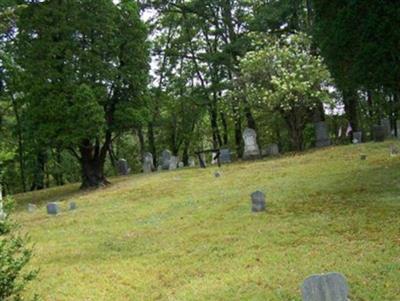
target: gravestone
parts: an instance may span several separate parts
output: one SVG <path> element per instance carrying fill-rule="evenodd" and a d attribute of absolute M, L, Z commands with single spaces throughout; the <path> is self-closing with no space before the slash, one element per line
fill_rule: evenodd
<path fill-rule="evenodd" d="M 220 163 L 222 164 L 231 163 L 231 153 L 230 149 L 226 148 L 224 148 L 220 150 Z"/>
<path fill-rule="evenodd" d="M 315 129 L 316 143 L 316 147 L 320 148 L 321 147 L 325 147 L 330 145 L 331 143 L 329 136 L 328 130 L 325 122 L 321 121 L 315 123 Z"/>
<path fill-rule="evenodd" d="M 361 143 L 362 141 L 362 132 L 360 131 L 356 131 L 358 132 L 353 132 L 353 143 L 356 144 Z"/>
<path fill-rule="evenodd" d="M 3 205 L 2 191 L 2 187 L 0 185 L 0 221 L 4 221 L 5 220 L 7 216 L 4 210 Z"/>
<path fill-rule="evenodd" d="M 367 159 L 367 155 L 363 154 L 361 154 L 360 157 L 361 160 L 366 160 Z"/>
<path fill-rule="evenodd" d="M 77 206 L 75 202 L 69 202 L 68 208 L 71 212 L 72 211 L 77 209 Z"/>
<path fill-rule="evenodd" d="M 244 149 L 243 159 L 247 160 L 251 159 L 255 159 L 260 157 L 260 152 L 259 147 L 256 140 L 257 136 L 257 135 L 254 129 L 246 128 L 243 133 L 243 139 L 245 144 Z"/>
<path fill-rule="evenodd" d="M 211 155 L 211 163 L 212 165 L 217 164 L 218 164 L 218 153 L 216 152 L 212 152 Z"/>
<path fill-rule="evenodd" d="M 149 173 L 153 171 L 154 169 L 153 156 L 150 152 L 146 152 L 143 157 L 143 172 L 145 173 Z"/>
<path fill-rule="evenodd" d="M 323 275 L 314 275 L 307 278 L 303 283 L 301 288 L 303 301 L 348 301 L 348 295 L 349 291 L 346 279 L 342 274 L 338 273 L 330 273 Z"/>
<path fill-rule="evenodd" d="M 178 157 L 174 156 L 171 156 L 169 162 L 169 170 L 175 170 L 177 168 L 178 164 Z"/>
<path fill-rule="evenodd" d="M 29 213 L 32 213 L 36 211 L 37 207 L 35 204 L 28 203 L 27 209 Z"/>
<path fill-rule="evenodd" d="M 128 164 L 126 159 L 119 159 L 117 163 L 118 173 L 120 175 L 127 175 L 129 174 L 131 169 L 130 168 Z"/>
<path fill-rule="evenodd" d="M 256 191 L 251 194 L 252 210 L 252 212 L 258 212 L 265 211 L 266 207 L 265 195 L 263 192 L 259 191 Z"/>
<path fill-rule="evenodd" d="M 388 118 L 384 118 L 382 119 L 381 120 L 381 124 L 384 128 L 385 133 L 385 137 L 390 137 L 391 135 L 391 129 L 390 120 Z"/>
<path fill-rule="evenodd" d="M 171 155 L 170 151 L 166 150 L 165 149 L 162 153 L 162 169 L 165 170 L 169 170 L 170 164 Z"/>
<path fill-rule="evenodd" d="M 162 171 L 163 169 L 162 170 L 162 165 L 160 165 L 157 167 L 157 171 Z"/>
<path fill-rule="evenodd" d="M 217 178 L 221 176 L 221 173 L 218 171 L 217 170 L 214 174 L 215 177 Z"/>
<path fill-rule="evenodd" d="M 400 150 L 397 146 L 392 144 L 391 146 L 390 144 L 390 155 L 393 157 L 398 156 L 400 154 Z"/>
<path fill-rule="evenodd" d="M 178 163 L 178 168 L 183 168 L 184 167 L 184 163 L 182 161 Z"/>
<path fill-rule="evenodd" d="M 54 202 L 52 202 L 47 204 L 47 213 L 51 215 L 56 215 L 60 212 L 58 204 Z"/>
<path fill-rule="evenodd" d="M 262 152 L 264 156 L 274 156 L 279 155 L 279 146 L 277 144 L 273 143 L 274 144 L 269 144 Z"/>
<path fill-rule="evenodd" d="M 195 160 L 193 158 L 189 158 L 188 164 L 189 162 L 189 167 L 195 167 L 196 165 Z"/>
<path fill-rule="evenodd" d="M 380 125 L 374 125 L 373 128 L 373 137 L 375 142 L 383 142 L 385 139 L 385 130 L 384 126 Z"/>

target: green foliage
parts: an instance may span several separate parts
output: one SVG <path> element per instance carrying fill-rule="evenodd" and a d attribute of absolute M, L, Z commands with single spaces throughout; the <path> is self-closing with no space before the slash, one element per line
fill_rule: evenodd
<path fill-rule="evenodd" d="M 32 250 L 26 247 L 27 242 L 27 238 L 20 236 L 16 233 L 16 225 L 11 222 L 9 214 L 8 214 L 5 220 L 0 220 L 0 300 L 9 301 L 19 301 L 26 300 L 21 296 L 28 283 L 32 281 L 37 276 L 37 271 L 26 271 L 26 266 L 30 260 L 32 255 Z M 5 212 L 9 213 L 12 206 L 12 202 L 11 199 L 6 199 Z"/>

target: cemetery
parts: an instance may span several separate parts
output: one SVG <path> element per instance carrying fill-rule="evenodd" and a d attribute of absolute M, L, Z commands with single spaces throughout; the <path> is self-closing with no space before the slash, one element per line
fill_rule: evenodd
<path fill-rule="evenodd" d="M 155 300 L 166 301 L 246 300 L 291 301 L 400 301 L 400 6 L 399 1 L 266 0 L 72 0 L 0 0 L 0 301 L 64 301 Z"/>

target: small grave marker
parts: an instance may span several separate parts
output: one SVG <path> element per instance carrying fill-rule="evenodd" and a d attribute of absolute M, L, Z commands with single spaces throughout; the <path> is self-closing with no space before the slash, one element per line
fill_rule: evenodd
<path fill-rule="evenodd" d="M 252 210 L 252 212 L 258 212 L 265 211 L 266 207 L 265 195 L 263 192 L 259 191 L 256 191 L 251 194 Z"/>
<path fill-rule="evenodd" d="M 302 301 L 348 301 L 348 291 L 349 291 L 345 277 L 339 273 L 329 273 L 322 275 L 314 275 L 307 278 L 304 282 L 301 288 L 302 292 Z"/>

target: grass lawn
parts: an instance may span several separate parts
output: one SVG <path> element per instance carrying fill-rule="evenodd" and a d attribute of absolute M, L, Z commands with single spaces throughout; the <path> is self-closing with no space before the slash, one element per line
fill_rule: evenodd
<path fill-rule="evenodd" d="M 32 265 L 41 267 L 38 279 L 29 286 L 27 294 L 37 293 L 45 300 L 283 300 L 301 300 L 299 287 L 304 279 L 311 274 L 335 271 L 343 273 L 348 278 L 352 301 L 400 301 L 400 157 L 391 157 L 388 149 L 391 142 L 335 147 L 273 159 L 227 165 L 221 168 L 189 169 L 111 179 L 114 184 L 104 189 L 83 193 L 74 185 L 16 196 L 20 209 L 14 216 L 22 226 L 21 231 L 28 231 L 35 246 Z M 250 193 L 258 189 L 266 192 L 268 212 L 255 214 L 250 211 Z M 44 205 L 49 200 L 61 200 L 62 213 L 56 217 L 47 216 Z M 24 207 L 27 202 L 36 202 L 39 209 L 30 215 Z M 66 211 L 68 200 L 75 200 L 79 208 L 75 213 Z M 221 170 L 221 178 L 213 177 L 216 170 Z M 366 161 L 359 160 L 362 153 L 368 154 Z"/>

